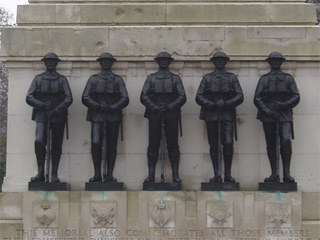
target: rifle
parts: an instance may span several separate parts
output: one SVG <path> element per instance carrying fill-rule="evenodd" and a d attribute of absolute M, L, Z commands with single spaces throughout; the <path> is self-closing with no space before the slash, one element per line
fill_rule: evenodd
<path fill-rule="evenodd" d="M 276 175 L 279 176 L 279 162 L 280 156 L 279 135 L 279 118 L 274 119 L 276 120 Z"/>
<path fill-rule="evenodd" d="M 47 157 L 46 165 L 45 178 L 45 182 L 49 182 L 50 181 L 49 177 L 50 167 L 51 148 L 49 147 L 51 146 L 50 142 L 51 138 L 50 137 L 50 133 L 51 123 L 49 118 L 47 116 L 47 154 L 46 159 Z M 52 104 L 50 103 L 49 103 L 50 105 Z"/>
<path fill-rule="evenodd" d="M 106 121 L 106 113 L 103 113 L 103 152 L 102 165 L 103 177 L 104 181 L 106 181 L 106 177 L 107 173 L 106 175 L 107 158 L 107 141 L 106 124 L 107 124 Z"/>
<path fill-rule="evenodd" d="M 161 183 L 164 183 L 164 170 L 165 154 L 165 130 L 164 117 L 162 112 L 161 121 L 161 152 L 160 154 L 161 158 L 160 156 L 161 164 Z"/>
<path fill-rule="evenodd" d="M 221 176 L 221 167 L 222 157 L 221 152 L 222 154 L 221 149 L 221 126 L 220 111 L 218 111 L 218 176 Z"/>

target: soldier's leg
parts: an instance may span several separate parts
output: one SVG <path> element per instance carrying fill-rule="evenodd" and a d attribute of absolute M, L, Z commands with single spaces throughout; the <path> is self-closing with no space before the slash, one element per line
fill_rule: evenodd
<path fill-rule="evenodd" d="M 267 147 L 267 153 L 269 160 L 272 172 L 270 177 L 265 179 L 264 181 L 267 182 L 279 182 L 280 180 L 277 171 L 277 164 L 276 147 L 279 147 L 277 146 L 276 145 L 276 125 L 275 123 L 263 122 L 263 125 L 265 136 Z"/>
<path fill-rule="evenodd" d="M 222 128 L 221 132 L 222 134 L 223 154 L 225 168 L 225 172 L 224 181 L 227 182 L 235 182 L 235 180 L 231 175 L 231 169 L 233 157 L 233 122 L 224 122 L 226 121 L 222 122 Z"/>
<path fill-rule="evenodd" d="M 149 120 L 149 144 L 147 152 L 148 162 L 148 169 L 149 173 L 147 178 L 143 181 L 146 182 L 155 182 L 155 171 L 156 165 L 159 155 L 159 151 L 161 136 L 161 121 L 157 121 Z"/>
<path fill-rule="evenodd" d="M 169 157 L 172 169 L 172 176 L 173 182 L 181 182 L 181 180 L 179 176 L 179 168 L 180 152 L 178 142 L 178 119 L 175 119 L 171 120 L 165 120 L 165 130 L 166 140 L 168 152 Z"/>
<path fill-rule="evenodd" d="M 52 135 L 52 162 L 51 181 L 54 182 L 60 182 L 60 180 L 58 177 L 58 169 L 62 152 L 62 146 L 63 142 L 64 132 L 65 123 L 63 122 L 58 122 L 54 123 L 51 123 Z"/>
<path fill-rule="evenodd" d="M 91 122 L 91 154 L 93 163 L 94 171 L 94 176 L 88 180 L 90 181 L 88 182 L 100 182 L 102 181 L 101 170 L 101 166 L 102 156 L 101 158 L 102 150 L 103 133 L 102 126 L 103 128 L 103 123 L 97 123 L 93 122 L 92 124 Z"/>
<path fill-rule="evenodd" d="M 222 179 L 220 173 L 219 175 L 218 160 L 218 125 L 217 121 L 207 121 L 206 124 L 207 130 L 208 140 L 210 147 L 210 156 L 212 161 L 214 173 L 214 176 L 211 180 L 210 178 L 210 182 L 222 182 Z"/>
<path fill-rule="evenodd" d="M 116 121 L 118 122 L 107 122 L 107 175 L 105 180 L 108 182 L 117 182 L 117 179 L 113 177 L 113 172 L 116 160 L 117 154 L 117 147 L 119 130 L 120 122 Z"/>
<path fill-rule="evenodd" d="M 42 123 L 38 122 L 36 126 L 35 142 L 34 143 L 36 157 L 37 161 L 38 171 L 37 175 L 31 178 L 30 182 L 37 182 L 41 181 L 41 182 L 45 181 L 45 177 L 44 168 L 45 164 L 46 148 L 46 123 Z"/>
<path fill-rule="evenodd" d="M 292 151 L 291 142 L 291 123 L 289 122 L 281 122 L 279 131 L 280 135 L 280 150 L 283 166 L 283 181 L 286 182 L 295 182 L 294 178 L 290 175 L 290 167 Z"/>

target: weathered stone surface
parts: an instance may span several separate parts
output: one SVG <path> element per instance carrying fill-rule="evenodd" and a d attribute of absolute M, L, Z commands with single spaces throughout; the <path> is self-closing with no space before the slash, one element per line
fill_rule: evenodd
<path fill-rule="evenodd" d="M 218 26 L 206 27 L 167 26 L 121 27 L 75 27 L 53 28 L 13 28 L 3 29 L 3 40 L 2 55 L 4 61 L 21 59 L 38 60 L 48 51 L 54 51 L 63 59 L 92 61 L 106 49 L 110 49 L 119 60 L 153 60 L 155 53 L 164 50 L 171 52 L 175 60 L 202 60 L 207 61 L 214 52 L 220 49 L 226 49 L 229 56 L 234 60 L 264 60 L 271 51 L 280 51 L 289 60 L 320 60 L 320 50 L 318 42 L 320 33 L 320 28 L 316 26 L 312 27 L 298 26 L 288 28 L 288 34 L 285 27 L 279 28 L 271 26 L 258 27 L 242 26 L 227 26 L 223 28 Z M 290 38 L 295 30 L 298 34 L 296 38 Z M 202 34 L 206 40 L 198 40 Z M 13 47 L 19 44 L 19 48 Z"/>
<path fill-rule="evenodd" d="M 66 23 L 71 24 L 80 24 L 88 25 L 92 24 L 99 25 L 103 24 L 112 25 L 129 25 L 136 24 L 140 25 L 179 24 L 185 25 L 190 23 L 195 24 L 263 24 L 278 24 L 285 25 L 300 24 L 311 25 L 316 23 L 315 8 L 314 4 L 302 4 L 296 3 L 291 5 L 279 3 L 275 4 L 257 3 L 195 3 L 191 4 L 175 3 L 165 3 L 141 4 L 133 3 L 119 4 L 105 3 L 104 5 L 98 4 L 93 4 L 71 5 L 66 4 L 62 5 L 42 5 L 32 4 L 19 6 L 17 23 L 21 25 L 56 24 Z"/>

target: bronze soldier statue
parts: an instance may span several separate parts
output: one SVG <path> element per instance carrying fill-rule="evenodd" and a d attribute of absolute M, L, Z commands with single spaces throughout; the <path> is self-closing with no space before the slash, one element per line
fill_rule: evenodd
<path fill-rule="evenodd" d="M 26 101 L 29 105 L 33 107 L 32 120 L 36 121 L 35 151 L 38 168 L 38 174 L 31 178 L 31 182 L 38 182 L 49 181 L 49 177 L 45 177 L 45 170 L 44 172 L 46 153 L 47 155 L 47 159 L 52 156 L 52 161 L 51 182 L 60 182 L 58 175 L 58 168 L 62 151 L 62 146 L 65 126 L 67 122 L 68 108 L 72 103 L 73 99 L 67 78 L 55 71 L 60 60 L 55 53 L 48 53 L 40 60 L 44 61 L 46 68 L 45 72 L 36 76 L 33 80 L 27 94 Z M 50 140 L 50 131 L 53 137 Z M 47 170 L 49 170 L 49 166 L 47 163 Z M 49 150 L 51 146 L 52 151 Z"/>
<path fill-rule="evenodd" d="M 87 83 L 82 96 L 82 103 L 88 107 L 87 120 L 91 122 L 91 151 L 94 167 L 94 176 L 88 180 L 91 182 L 102 182 L 101 168 L 102 158 L 103 160 L 103 182 L 117 182 L 117 179 L 113 177 L 113 172 L 116 160 L 117 152 L 117 146 L 119 129 L 122 121 L 122 109 L 126 107 L 129 103 L 129 99 L 125 83 L 121 77 L 112 73 L 111 68 L 116 59 L 109 53 L 103 53 L 98 58 L 101 68 L 101 72 L 90 77 Z M 102 155 L 102 148 L 104 152 Z"/>
<path fill-rule="evenodd" d="M 267 146 L 267 152 L 271 167 L 272 175 L 264 180 L 266 182 L 279 182 L 279 153 L 281 155 L 283 166 L 283 182 L 295 182 L 294 178 L 290 175 L 290 165 L 292 152 L 291 141 L 293 130 L 293 118 L 292 109 L 300 102 L 300 96 L 294 79 L 291 75 L 281 71 L 281 66 L 285 59 L 280 52 L 272 52 L 265 61 L 268 61 L 271 67 L 271 71 L 261 77 L 256 88 L 254 99 L 254 103 L 258 110 L 257 119 L 262 120 Z M 280 153 L 279 150 L 279 144 L 280 146 Z"/>
<path fill-rule="evenodd" d="M 164 128 L 164 132 L 167 145 L 168 153 L 172 169 L 172 174 L 173 182 L 181 182 L 179 175 L 179 164 L 180 154 L 178 142 L 179 122 L 181 118 L 181 108 L 186 101 L 185 91 L 180 77 L 174 74 L 169 71 L 169 65 L 174 60 L 168 52 L 160 52 L 155 59 L 159 66 L 159 70 L 155 73 L 148 76 L 143 87 L 140 98 L 142 104 L 146 106 L 145 117 L 149 119 L 149 144 L 147 153 L 148 159 L 149 174 L 145 181 L 146 182 L 155 182 L 155 172 L 156 164 L 158 159 L 162 128 Z"/>
<path fill-rule="evenodd" d="M 196 101 L 201 107 L 200 119 L 206 121 L 208 140 L 210 147 L 210 154 L 214 171 L 214 178 L 210 179 L 210 182 L 222 182 L 221 173 L 221 144 L 223 147 L 223 157 L 225 169 L 224 182 L 235 182 L 235 179 L 231 175 L 231 170 L 233 155 L 233 135 L 236 122 L 236 106 L 240 105 L 243 101 L 243 93 L 238 80 L 235 74 L 226 71 L 225 66 L 230 58 L 223 52 L 216 52 L 210 60 L 212 61 L 215 66 L 215 71 L 204 76 L 200 84 L 196 97 Z"/>

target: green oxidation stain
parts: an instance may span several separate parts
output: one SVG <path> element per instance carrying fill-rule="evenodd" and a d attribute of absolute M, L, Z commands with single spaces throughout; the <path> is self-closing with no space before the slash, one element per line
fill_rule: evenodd
<path fill-rule="evenodd" d="M 219 191 L 217 192 L 218 198 L 217 202 L 222 202 L 222 195 L 221 191 Z"/>
<path fill-rule="evenodd" d="M 50 192 L 46 191 L 44 193 L 44 199 L 46 203 L 47 201 L 48 203 L 49 199 Z"/>
<path fill-rule="evenodd" d="M 165 198 L 163 194 L 162 193 L 160 202 L 163 203 L 165 202 Z"/>
<path fill-rule="evenodd" d="M 107 193 L 108 192 L 104 191 L 101 193 L 103 197 L 103 200 L 107 200 Z"/>
<path fill-rule="evenodd" d="M 280 192 L 276 192 L 275 195 L 275 200 L 278 202 L 282 202 L 282 193 Z"/>

